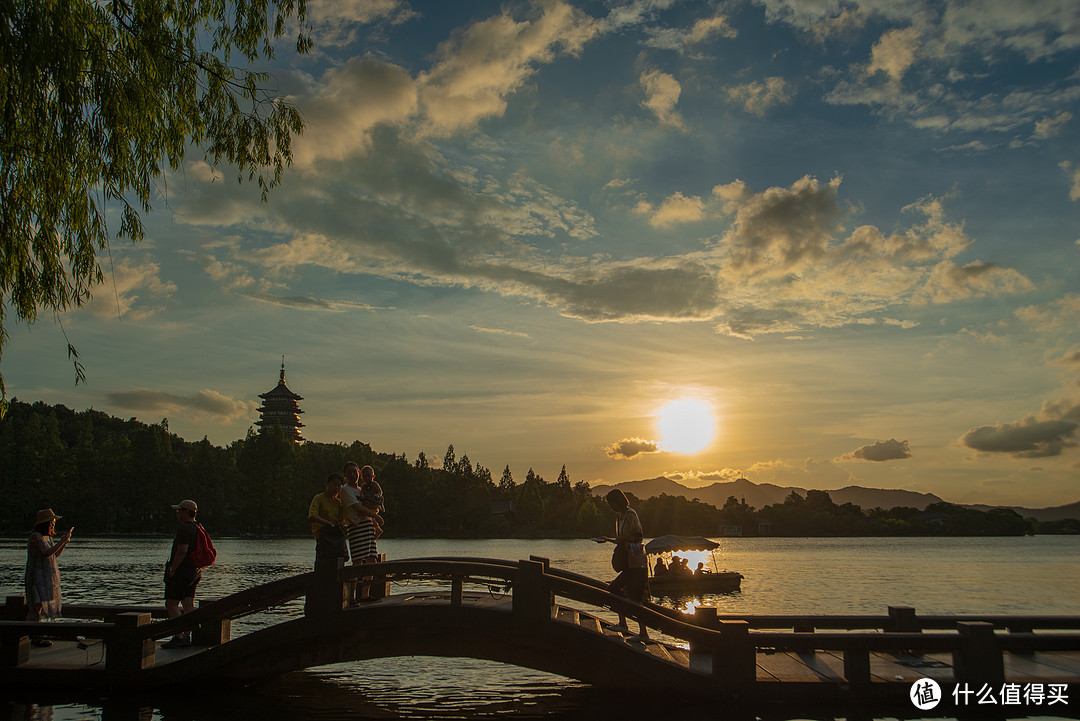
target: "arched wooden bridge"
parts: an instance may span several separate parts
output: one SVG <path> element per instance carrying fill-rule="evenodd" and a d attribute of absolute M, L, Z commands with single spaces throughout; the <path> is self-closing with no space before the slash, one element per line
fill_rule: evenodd
<path fill-rule="evenodd" d="M 700 609 L 693 617 L 650 603 L 639 605 L 608 593 L 600 581 L 550 567 L 546 559 L 512 561 L 472 558 L 430 558 L 388 561 L 359 568 L 323 561 L 315 570 L 202 604 L 195 612 L 175 619 L 154 621 L 160 610 L 67 606 L 65 612 L 97 621 L 34 624 L 14 619 L 25 610 L 21 597 L 8 597 L 8 620 L 0 621 L 0 686 L 111 690 L 183 687 L 193 682 L 228 685 L 256 683 L 290 671 L 346 661 L 397 656 L 439 656 L 487 659 L 555 673 L 607 688 L 668 689 L 685 695 L 740 700 L 828 700 L 846 697 L 905 698 L 914 679 L 931 676 L 940 682 L 1078 684 L 1080 673 L 1080 616 L 917 617 L 911 608 L 891 608 L 887 616 L 769 616 L 717 617 L 714 609 Z M 284 604 L 305 596 L 305 613 L 231 639 L 231 620 Z M 409 587 L 376 603 L 349 606 L 348 597 L 360 574 L 375 577 L 376 588 L 387 595 L 392 581 Z M 653 641 L 632 641 L 595 614 L 620 612 L 652 629 Z M 192 629 L 194 646 L 183 649 L 159 649 L 157 641 Z M 49 649 L 31 648 L 28 636 L 42 634 L 58 639 Z M 101 643 L 100 663 L 87 664 L 87 652 L 74 647 Z"/>

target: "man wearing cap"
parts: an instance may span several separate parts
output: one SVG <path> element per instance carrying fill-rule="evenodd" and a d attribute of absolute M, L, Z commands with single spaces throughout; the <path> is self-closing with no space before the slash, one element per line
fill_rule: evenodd
<path fill-rule="evenodd" d="M 198 505 L 190 499 L 171 506 L 175 510 L 179 525 L 172 547 L 171 554 L 165 570 L 165 605 L 168 618 L 174 618 L 193 611 L 195 607 L 194 600 L 197 586 L 201 578 L 201 570 L 195 567 L 188 555 L 189 549 L 194 549 L 198 536 L 198 530 L 195 518 L 198 511 Z M 188 631 L 176 635 L 169 641 L 163 644 L 163 648 L 180 648 L 192 645 Z"/>

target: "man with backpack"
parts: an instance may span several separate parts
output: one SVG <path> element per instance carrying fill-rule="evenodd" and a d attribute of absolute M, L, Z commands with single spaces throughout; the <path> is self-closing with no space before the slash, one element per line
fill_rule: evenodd
<path fill-rule="evenodd" d="M 199 506 L 192 500 L 184 500 L 173 506 L 179 525 L 173 543 L 170 557 L 165 569 L 165 605 L 168 618 L 174 618 L 195 610 L 194 598 L 197 586 L 201 578 L 201 568 L 212 563 L 215 553 L 207 535 L 195 519 Z M 190 632 L 181 632 L 164 644 L 161 648 L 183 648 L 191 645 Z"/>

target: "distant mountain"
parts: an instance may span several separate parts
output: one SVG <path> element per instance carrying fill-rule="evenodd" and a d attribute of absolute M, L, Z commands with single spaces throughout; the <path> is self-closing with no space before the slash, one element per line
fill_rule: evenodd
<path fill-rule="evenodd" d="M 729 496 L 733 496 L 760 510 L 764 506 L 780 503 L 793 491 L 805 497 L 807 493 L 806 489 L 795 487 L 783 487 L 767 483 L 758 484 L 742 478 L 729 482 L 719 482 L 700 488 L 690 488 L 664 476 L 651 479 L 593 486 L 593 493 L 601 496 L 614 487 L 641 498 L 649 498 L 663 494 L 691 499 L 697 498 L 702 502 L 719 507 L 723 506 Z M 877 507 L 887 509 L 898 506 L 914 507 L 923 510 L 929 505 L 943 500 L 936 495 L 896 489 L 877 489 L 854 486 L 827 491 L 834 502 L 840 505 L 849 502 L 866 510 Z"/>
<path fill-rule="evenodd" d="M 1039 521 L 1046 522 L 1063 520 L 1069 518 L 1080 519 L 1080 501 L 1068 505 L 1035 509 L 1015 506 L 994 506 L 982 504 L 965 504 L 967 507 L 982 511 L 1004 507 L 1015 511 L 1025 518 L 1034 518 Z"/>

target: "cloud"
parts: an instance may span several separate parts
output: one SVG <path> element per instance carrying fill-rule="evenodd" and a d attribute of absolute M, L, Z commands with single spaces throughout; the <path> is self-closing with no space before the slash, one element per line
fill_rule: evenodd
<path fill-rule="evenodd" d="M 377 22 L 385 22 L 391 24 L 400 24 L 418 16 L 407 3 L 402 0 L 309 0 L 307 4 L 307 18 L 313 28 L 317 46 L 344 45 L 355 41 L 358 30 L 357 26 Z"/>
<path fill-rule="evenodd" d="M 305 173 L 325 172 L 325 162 L 342 162 L 370 149 L 373 130 L 380 124 L 405 122 L 419 110 L 419 96 L 415 81 L 402 68 L 368 58 L 354 58 L 342 67 L 328 69 L 315 84 L 292 98 L 304 115 L 305 133 L 294 140 L 294 163 Z"/>
<path fill-rule="evenodd" d="M 110 266 L 105 266 L 105 282 L 98 287 L 98 293 L 84 307 L 96 316 L 103 318 L 112 318 L 121 317 L 131 320 L 143 320 L 165 309 L 162 305 L 147 305 L 145 298 L 146 294 L 158 298 L 167 298 L 177 290 L 176 284 L 171 281 L 163 281 L 160 277 L 161 268 L 159 264 L 151 261 L 137 262 L 129 258 L 125 258 Z"/>
<path fill-rule="evenodd" d="M 1050 365 L 1063 367 L 1072 371 L 1080 371 L 1080 348 L 1074 348 L 1059 358 L 1050 361 Z"/>
<path fill-rule="evenodd" d="M 703 42 L 715 36 L 720 36 L 728 39 L 737 37 L 737 31 L 729 24 L 727 16 L 717 15 L 712 17 L 697 19 L 686 37 L 687 44 L 695 44 Z"/>
<path fill-rule="evenodd" d="M 771 188 L 757 195 L 744 196 L 742 202 L 728 204 L 737 208 L 730 230 L 724 237 L 724 245 L 731 250 L 734 265 L 760 267 L 767 265 L 787 267 L 823 257 L 827 247 L 837 234 L 842 211 L 836 201 L 841 179 L 836 178 L 826 184 L 821 184 L 814 178 L 806 175 L 789 188 Z M 719 186 L 721 195 L 725 195 L 727 186 Z"/>
<path fill-rule="evenodd" d="M 790 103 L 792 99 L 792 92 L 790 83 L 779 77 L 769 77 L 761 81 L 757 81 L 728 88 L 727 93 L 729 98 L 736 102 L 741 103 L 747 112 L 762 118 L 768 109 L 777 105 Z"/>
<path fill-rule="evenodd" d="M 662 452 L 660 441 L 654 441 L 637 438 L 625 438 L 604 448 L 606 455 L 611 458 L 618 459 L 631 459 L 644 454 L 653 454 Z"/>
<path fill-rule="evenodd" d="M 1039 414 L 1028 416 L 1018 421 L 973 428 L 961 437 L 960 443 L 981 453 L 1004 453 L 1016 458 L 1037 458 L 1059 456 L 1067 449 L 1078 445 L 1075 437 L 1080 424 L 1080 398 L 1045 402 Z"/>
<path fill-rule="evenodd" d="M 836 461 L 862 460 L 880 462 L 911 458 L 911 453 L 908 441 L 898 441 L 893 438 L 886 441 L 878 441 L 872 444 L 862 446 L 851 452 L 838 457 Z"/>
<path fill-rule="evenodd" d="M 908 69 L 915 61 L 919 37 L 919 31 L 913 27 L 886 31 L 872 48 L 871 60 L 866 72 L 871 75 L 877 72 L 884 72 L 893 82 L 899 82 Z"/>
<path fill-rule="evenodd" d="M 806 30 L 823 42 L 825 37 L 848 44 L 844 49 L 856 59 L 862 52 L 863 33 L 825 33 L 821 28 L 883 27 L 865 62 L 854 61 L 846 68 L 827 68 L 819 77 L 826 86 L 825 101 L 840 105 L 865 105 L 888 117 L 934 133 L 957 132 L 1014 133 L 1025 126 L 1035 126 L 1034 138 L 1050 137 L 1080 99 L 1080 88 L 1064 74 L 1035 72 L 1005 75 L 1001 59 L 1019 54 L 1031 63 L 1048 61 L 1073 51 L 1080 43 L 1080 22 L 1069 0 L 1006 4 L 988 1 L 950 4 L 940 12 L 928 12 L 922 2 L 863 3 L 849 16 L 856 22 L 840 23 L 844 15 L 831 3 L 766 0 L 767 16 Z M 992 79 L 994 90 L 988 93 L 985 78 Z"/>
<path fill-rule="evenodd" d="M 249 292 L 311 305 L 312 291 L 288 292 L 289 284 L 303 277 L 303 266 L 320 267 L 341 275 L 366 275 L 422 286 L 468 288 L 547 306 L 564 316 L 591 322 L 713 322 L 716 332 L 746 339 L 773 332 L 803 336 L 808 330 L 856 324 L 897 324 L 901 308 L 1025 291 L 1031 284 L 1016 271 L 984 262 L 961 264 L 952 260 L 973 246 L 961 223 L 949 221 L 942 199 L 926 197 L 903 208 L 916 219 L 887 233 L 872 225 L 845 227 L 857 209 L 840 199 L 841 177 L 824 183 L 811 176 L 757 192 L 740 179 L 717 184 L 706 197 L 675 192 L 655 202 L 632 192 L 624 180 L 608 188 L 622 195 L 613 202 L 641 211 L 650 221 L 641 237 L 694 223 L 702 242 L 692 250 L 668 255 L 574 254 L 576 248 L 621 244 L 619 235 L 602 236 L 593 217 L 580 206 L 521 170 L 507 175 L 487 169 L 500 164 L 498 156 L 464 169 L 404 128 L 382 125 L 372 129 L 363 162 L 326 165 L 320 176 L 289 176 L 271 205 L 250 198 L 241 210 L 231 185 L 190 196 L 178 218 L 190 223 L 218 223 L 226 216 L 238 229 L 247 226 L 273 231 L 282 241 L 262 248 L 244 249 L 241 244 L 223 245 L 202 261 L 212 276 Z"/>
<path fill-rule="evenodd" d="M 990 263 L 975 261 L 960 267 L 949 261 L 943 261 L 936 266 L 925 285 L 916 296 L 916 302 L 946 303 L 958 300 L 1002 293 L 1009 294 L 1023 293 L 1034 289 L 1034 284 L 1014 269 L 1002 268 Z"/>
<path fill-rule="evenodd" d="M 535 71 L 535 66 L 552 62 L 561 53 L 575 55 L 601 30 L 599 22 L 561 0 L 548 0 L 531 6 L 540 13 L 530 20 L 516 21 L 506 8 L 500 15 L 475 23 L 441 45 L 437 51 L 438 60 L 432 69 L 419 76 L 421 96 L 429 133 L 447 135 L 473 126 L 481 120 L 502 115 L 507 106 L 507 97 L 519 88 Z"/>
<path fill-rule="evenodd" d="M 656 116 L 662 125 L 670 126 L 679 129 L 685 129 L 683 119 L 676 109 L 681 92 L 681 85 L 672 75 L 658 70 L 641 73 L 639 82 L 646 95 L 642 106 L 652 111 Z"/>
<path fill-rule="evenodd" d="M 1059 330 L 1065 328 L 1069 329 L 1074 328 L 1080 323 L 1080 294 L 1071 293 L 1057 300 L 1038 305 L 1025 306 L 1015 311 L 1014 316 L 1032 330 L 1042 333 Z"/>
<path fill-rule="evenodd" d="M 237 400 L 212 390 L 203 390 L 193 395 L 185 396 L 159 391 L 138 388 L 131 391 L 119 391 L 106 394 L 107 401 L 118 408 L 131 411 L 138 411 L 148 414 L 175 415 L 224 425 L 239 419 L 254 417 L 257 407 L 256 402 Z"/>
<path fill-rule="evenodd" d="M 1035 122 L 1035 130 L 1032 136 L 1039 139 L 1044 139 L 1057 136 L 1068 122 L 1073 117 L 1072 113 L 1066 111 L 1062 111 L 1053 116 L 1044 118 Z"/>
<path fill-rule="evenodd" d="M 530 339 L 529 334 L 522 332 L 508 330 L 474 325 L 469 325 L 470 328 L 480 333 L 496 335 L 500 335 Z"/>
<path fill-rule="evenodd" d="M 701 221 L 705 218 L 705 205 L 701 198 L 696 196 L 687 197 L 680 192 L 676 192 L 664 200 L 656 210 L 644 205 L 641 209 L 650 213 L 649 222 L 653 227 L 660 228 Z"/>
<path fill-rule="evenodd" d="M 654 27 L 644 28 L 649 37 L 644 44 L 648 47 L 683 53 L 695 46 L 706 42 L 715 37 L 721 37 L 727 39 L 732 39 L 738 36 L 737 30 L 730 25 L 727 16 L 721 15 L 697 19 L 689 29 L 675 28 L 658 28 Z"/>
<path fill-rule="evenodd" d="M 378 307 L 363 303 L 348 301 L 334 301 L 302 296 L 280 296 L 264 293 L 244 292 L 239 295 L 250 299 L 299 310 L 333 312 L 343 312 L 353 310 L 389 310 L 392 308 Z"/>
<path fill-rule="evenodd" d="M 1069 161 L 1064 161 L 1058 165 L 1068 176 L 1072 184 L 1069 193 L 1069 199 L 1075 201 L 1080 200 L 1080 167 L 1074 167 Z"/>

